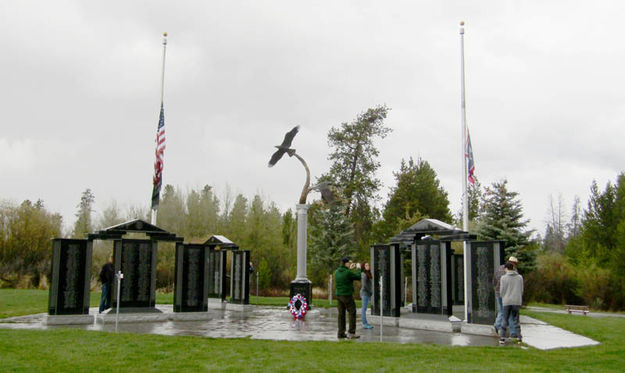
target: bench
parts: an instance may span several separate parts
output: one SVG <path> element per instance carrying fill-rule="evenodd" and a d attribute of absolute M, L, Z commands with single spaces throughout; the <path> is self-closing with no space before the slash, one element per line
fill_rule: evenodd
<path fill-rule="evenodd" d="M 572 305 L 566 305 L 566 309 L 568 313 L 568 314 L 572 314 L 574 312 L 579 312 L 585 314 L 583 315 L 587 315 L 590 312 L 589 307 L 590 306 Z"/>

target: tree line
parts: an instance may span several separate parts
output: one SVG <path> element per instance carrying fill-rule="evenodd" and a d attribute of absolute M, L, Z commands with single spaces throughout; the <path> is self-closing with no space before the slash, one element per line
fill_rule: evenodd
<path fill-rule="evenodd" d="M 526 299 L 564 303 L 581 302 L 604 308 L 623 308 L 624 277 L 619 270 L 625 259 L 625 181 L 622 173 L 614 186 L 610 182 L 603 191 L 593 182 L 587 208 L 582 210 L 579 199 L 575 200 L 569 223 L 565 222 L 561 200 L 551 204 L 551 218 L 543 237 L 528 229 L 519 194 L 511 190 L 505 178 L 483 188 L 478 179 L 468 190 L 470 230 L 481 240 L 499 240 L 504 242 L 506 256 L 515 255 L 520 259 L 519 270 L 526 277 L 528 289 Z M 339 202 L 328 206 L 319 200 L 310 202 L 309 221 L 308 275 L 316 286 L 325 287 L 340 258 L 346 254 L 360 260 L 368 260 L 370 245 L 383 242 L 424 218 L 433 218 L 460 226 L 463 212 L 451 213 L 448 196 L 435 171 L 426 159 L 402 159 L 394 176 L 395 181 L 384 201 L 380 196 L 381 182 L 377 177 L 379 150 L 376 146 L 392 131 L 384 123 L 390 109 L 383 104 L 359 113 L 353 120 L 334 127 L 328 133 L 328 158 L 331 162 L 330 168 L 315 181 L 329 183 Z M 224 235 L 244 249 L 251 251 L 251 259 L 259 274 L 259 287 L 267 292 L 284 290 L 295 276 L 297 216 L 291 209 L 281 212 L 273 202 L 260 195 L 249 197 L 232 193 L 229 187 L 219 198 L 210 185 L 186 191 L 167 184 L 163 189 L 156 225 L 185 238 L 186 242 L 202 242 L 215 233 Z M 61 215 L 48 212 L 41 201 L 34 203 L 25 200 L 19 207 L 6 202 L 0 206 L 0 252 L 1 286 L 16 286 L 24 277 L 31 286 L 37 286 L 49 266 L 51 252 L 49 238 L 61 236 Z M 66 236 L 82 238 L 88 233 L 136 218 L 149 220 L 149 208 L 133 206 L 122 212 L 113 201 L 96 215 L 93 210 L 95 195 L 88 189 L 81 195 L 73 228 Z M 158 287 L 171 289 L 173 285 L 174 245 L 160 244 L 157 277 Z M 110 244 L 95 242 L 93 274 L 111 251 Z"/>
<path fill-rule="evenodd" d="M 545 230 L 536 270 L 532 275 L 534 298 L 539 301 L 566 304 L 586 304 L 595 308 L 619 310 L 625 309 L 625 232 L 625 174 L 620 172 L 614 183 L 610 182 L 601 190 L 596 181 L 592 182 L 586 208 L 582 208 L 579 198 L 575 198 L 568 214 L 560 196 L 555 203 L 552 198 L 549 208 L 550 218 Z"/>

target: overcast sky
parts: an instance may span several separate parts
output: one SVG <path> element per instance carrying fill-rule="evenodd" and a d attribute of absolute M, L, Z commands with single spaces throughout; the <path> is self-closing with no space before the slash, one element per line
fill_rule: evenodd
<path fill-rule="evenodd" d="M 593 178 L 602 187 L 624 170 L 625 108 L 625 44 L 623 40 L 625 1 L 326 1 L 306 2 L 284 1 L 45 1 L 0 1 L 0 199 L 14 201 L 43 199 L 47 209 L 63 214 L 66 226 L 71 226 L 82 191 L 90 187 L 96 198 L 96 214 L 114 200 L 123 209 L 131 205 L 148 206 L 151 195 L 155 137 L 160 101 L 162 32 L 169 32 L 165 80 L 166 137 L 164 182 L 186 190 L 212 184 L 221 198 L 227 187 L 250 198 L 258 193 L 284 210 L 296 204 L 304 181 L 304 170 L 294 158 L 285 157 L 273 168 L 266 168 L 269 157 L 286 132 L 298 123 L 302 127 L 292 146 L 308 163 L 314 177 L 329 169 L 327 135 L 330 128 L 352 120 L 361 112 L 382 103 L 392 108 L 385 123 L 394 131 L 379 144 L 381 166 L 378 175 L 385 185 L 379 194 L 384 202 L 402 159 L 422 157 L 431 164 L 448 194 L 453 213 L 460 209 L 460 56 L 459 21 L 465 20 L 467 122 L 470 128 L 477 175 L 483 186 L 507 178 L 511 190 L 519 192 L 530 226 L 543 234 L 550 196 L 562 195 L 567 214 L 576 194 L 585 205 Z"/>

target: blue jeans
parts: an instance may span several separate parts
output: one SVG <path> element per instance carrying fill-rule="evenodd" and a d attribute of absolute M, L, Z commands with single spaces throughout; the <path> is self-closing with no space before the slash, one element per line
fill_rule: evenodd
<path fill-rule="evenodd" d="M 362 294 L 361 297 L 362 302 L 361 315 L 362 325 L 368 325 L 367 319 L 366 318 L 366 314 L 368 306 L 370 300 L 370 296 L 368 295 Z"/>
<path fill-rule="evenodd" d="M 104 283 L 106 284 L 102 284 L 102 293 L 101 300 L 99 308 L 99 313 L 101 313 L 107 309 L 111 307 L 111 292 L 112 284 L 108 284 Z"/>
<path fill-rule="evenodd" d="M 495 323 L 494 325 L 497 330 L 501 330 L 503 322 L 504 316 L 504 308 L 502 302 L 502 297 L 496 297 L 497 305 L 497 311 L 498 311 Z M 507 324 L 510 329 L 510 335 L 517 335 L 516 325 L 513 319 L 512 315 L 509 315 Z"/>
<path fill-rule="evenodd" d="M 510 336 L 514 338 L 521 338 L 519 316 L 519 311 L 521 306 L 517 305 L 504 306 L 504 310 L 502 320 L 502 326 L 499 330 L 499 334 L 501 339 L 505 338 L 506 329 L 509 328 L 510 330 Z"/>

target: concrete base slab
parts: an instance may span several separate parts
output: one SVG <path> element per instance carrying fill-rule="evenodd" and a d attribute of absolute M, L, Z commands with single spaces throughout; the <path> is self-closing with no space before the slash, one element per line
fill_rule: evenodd
<path fill-rule="evenodd" d="M 225 310 L 226 306 L 227 303 L 222 301 L 220 300 L 222 299 L 212 298 L 208 298 L 208 300 L 207 305 L 208 309 Z"/>
<path fill-rule="evenodd" d="M 249 305 L 239 304 L 235 304 L 227 303 L 225 309 L 229 311 L 245 312 L 249 312 L 253 311 L 254 307 L 254 306 L 247 304 Z"/>
<path fill-rule="evenodd" d="M 597 345 L 600 343 L 594 340 L 545 323 L 541 321 L 525 316 L 521 323 L 521 333 L 523 337 L 523 342 L 535 348 L 543 350 L 548 350 L 558 348 L 566 348 L 588 346 Z"/>
<path fill-rule="evenodd" d="M 461 325 L 461 332 L 465 334 L 479 335 L 486 336 L 496 336 L 494 326 L 490 325 L 472 324 L 463 322 Z"/>
<path fill-rule="evenodd" d="M 227 310 L 210 310 L 206 312 L 192 312 L 174 313 L 172 305 L 157 305 L 161 313 L 119 314 L 120 330 L 126 332 L 172 335 L 193 335 L 217 338 L 243 338 L 289 340 L 314 340 L 337 341 L 337 309 L 324 309 L 318 308 L 309 312 L 305 320 L 294 320 L 286 308 L 243 305 L 246 312 Z M 379 316 L 368 315 L 368 319 L 375 329 L 363 329 L 357 321 L 357 333 L 363 337 L 356 342 L 378 341 L 406 343 L 432 343 L 456 346 L 498 346 L 498 339 L 491 325 L 468 324 L 460 321 L 462 334 L 452 332 L 451 322 L 443 317 L 436 317 L 429 315 L 405 315 L 400 318 L 384 317 L 383 336 L 380 336 Z M 111 310 L 103 314 L 98 314 L 98 308 L 92 308 L 89 315 L 50 315 L 38 314 L 5 319 L 0 322 L 0 329 L 32 329 L 79 328 L 91 330 L 114 331 L 116 314 Z M 532 347 L 543 350 L 597 345 L 599 342 L 550 325 L 544 322 L 521 315 L 521 331 L 524 343 Z"/>
<path fill-rule="evenodd" d="M 400 318 L 396 317 L 384 316 L 383 319 L 383 325 L 387 326 L 391 326 L 398 327 L 400 322 Z M 371 316 L 367 316 L 367 320 L 371 325 L 376 326 L 380 325 L 380 316 L 374 315 L 369 315 Z"/>
<path fill-rule="evenodd" d="M 46 315 L 43 322 L 47 325 L 83 325 L 92 324 L 94 321 L 94 315 Z"/>
<path fill-rule="evenodd" d="M 133 314 L 127 313 L 119 313 L 119 317 L 115 312 L 110 312 L 106 314 L 100 314 L 96 315 L 96 323 L 115 323 L 117 318 L 119 323 L 127 323 L 150 322 L 161 322 L 169 320 L 169 314 L 163 313 L 137 313 Z"/>
<path fill-rule="evenodd" d="M 443 332 L 453 332 L 452 324 L 448 321 L 439 321 L 419 319 L 411 318 L 413 319 L 404 318 L 400 318 L 398 326 L 402 328 L 408 328 L 415 329 L 436 331 Z"/>
<path fill-rule="evenodd" d="M 168 320 L 173 321 L 195 321 L 210 320 L 215 316 L 207 312 L 177 312 L 170 314 Z"/>

